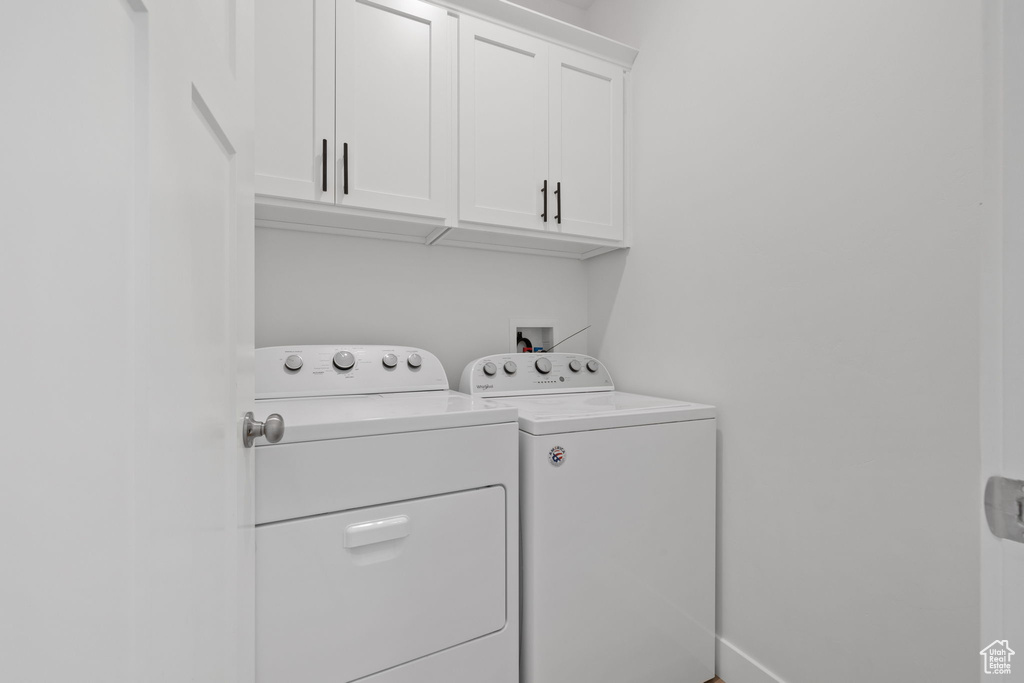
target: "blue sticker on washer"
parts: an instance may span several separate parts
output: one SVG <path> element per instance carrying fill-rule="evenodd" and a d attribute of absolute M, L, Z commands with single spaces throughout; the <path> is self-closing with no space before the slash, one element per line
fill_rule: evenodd
<path fill-rule="evenodd" d="M 549 461 L 556 466 L 561 466 L 565 460 L 565 450 L 559 446 L 556 446 L 549 451 Z"/>

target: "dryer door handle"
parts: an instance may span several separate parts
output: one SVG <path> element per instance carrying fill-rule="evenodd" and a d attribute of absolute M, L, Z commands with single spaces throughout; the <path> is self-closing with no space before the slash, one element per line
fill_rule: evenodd
<path fill-rule="evenodd" d="M 347 526 L 344 535 L 344 548 L 353 548 L 407 537 L 411 531 L 411 523 L 409 517 L 405 515 L 354 524 Z"/>

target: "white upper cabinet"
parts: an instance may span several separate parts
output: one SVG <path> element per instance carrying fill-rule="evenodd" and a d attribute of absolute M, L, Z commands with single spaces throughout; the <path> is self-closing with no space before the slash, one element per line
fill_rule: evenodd
<path fill-rule="evenodd" d="M 548 174 L 548 44 L 538 39 L 469 17 L 461 17 L 459 26 L 460 152 L 459 163 L 460 201 L 459 220 L 544 231 L 553 214 L 544 215 L 544 189 Z"/>
<path fill-rule="evenodd" d="M 329 229 L 351 235 L 586 258 L 628 245 L 625 215 L 625 75 L 637 50 L 500 0 L 255 0 L 256 104 L 256 225 L 296 229 Z"/>
<path fill-rule="evenodd" d="M 256 0 L 256 152 L 257 194 L 269 197 L 316 202 L 442 220 L 450 213 L 450 173 L 452 148 L 450 52 L 447 11 L 416 0 Z"/>
<path fill-rule="evenodd" d="M 255 8 L 255 105 L 256 109 L 255 190 L 259 194 L 333 204 L 335 200 L 333 181 L 324 182 L 324 173 L 333 169 L 335 128 L 335 64 L 334 60 L 335 0 L 257 0 Z"/>
<path fill-rule="evenodd" d="M 460 114 L 460 197 L 459 220 L 495 226 L 526 228 L 603 240 L 623 241 L 624 74 L 619 66 L 476 19 L 464 17 L 460 20 L 459 57 Z"/>
<path fill-rule="evenodd" d="M 550 178 L 558 194 L 555 201 L 556 225 L 560 233 L 612 240 L 623 240 L 624 137 L 623 114 L 623 73 L 622 68 L 573 51 L 553 46 L 551 50 L 549 92 L 550 130 Z"/>
<path fill-rule="evenodd" d="M 440 218 L 449 214 L 452 140 L 448 15 L 444 9 L 415 0 L 337 0 L 337 44 L 336 139 L 337 162 L 333 182 L 338 205 Z"/>

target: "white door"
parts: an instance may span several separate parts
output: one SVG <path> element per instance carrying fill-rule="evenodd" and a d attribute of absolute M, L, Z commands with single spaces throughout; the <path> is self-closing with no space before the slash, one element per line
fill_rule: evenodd
<path fill-rule="evenodd" d="M 560 47 L 552 46 L 550 50 L 550 177 L 555 186 L 555 225 L 562 233 L 614 240 L 623 240 L 623 155 L 624 127 L 623 72 L 621 67 Z"/>
<path fill-rule="evenodd" d="M 334 191 L 339 205 L 442 218 L 449 214 L 451 159 L 451 76 L 447 10 L 415 0 L 337 0 L 336 174 Z"/>
<path fill-rule="evenodd" d="M 986 5 L 989 52 L 985 63 L 990 75 L 987 96 L 989 161 L 992 181 L 986 203 L 993 228 L 989 235 L 983 303 L 982 409 L 983 485 L 1004 484 L 1000 504 L 988 512 L 1011 514 L 1002 518 L 1011 536 L 1024 539 L 1018 504 L 1024 495 L 1024 423 L 1024 295 L 1024 5 L 996 0 Z M 995 537 L 983 518 L 981 565 L 982 617 L 978 648 L 986 648 L 992 643 L 998 651 L 1004 640 L 1015 655 L 1010 657 L 1011 673 L 994 675 L 984 673 L 986 655 L 979 656 L 979 681 L 1024 682 L 1024 543 Z"/>
<path fill-rule="evenodd" d="M 548 179 L 548 45 L 543 41 L 469 17 L 459 19 L 459 133 L 460 221 L 542 230 L 553 224 L 553 185 L 548 182 L 548 213 L 544 216 L 544 187 Z"/>
<path fill-rule="evenodd" d="M 256 150 L 256 193 L 264 195 L 334 204 L 336 179 L 333 160 L 336 156 L 334 95 L 335 91 L 335 0 L 254 0 L 256 21 L 256 87 L 255 92 L 257 129 Z"/>
<path fill-rule="evenodd" d="M 214 683 L 253 680 L 251 455 L 239 447 L 239 416 L 252 405 L 252 59 L 252 4 L 230 0 L 81 0 L 74 2 L 9 4 L 0 20 L 0 77 L 5 85 L 4 140 L 0 168 L 4 213 L 0 274 L 5 431 L 0 511 L 7 522 L 0 573 L 0 681 L 122 683 L 200 681 Z"/>

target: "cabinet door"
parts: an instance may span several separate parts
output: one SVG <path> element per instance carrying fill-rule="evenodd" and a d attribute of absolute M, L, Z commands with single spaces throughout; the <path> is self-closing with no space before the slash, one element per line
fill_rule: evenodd
<path fill-rule="evenodd" d="M 449 212 L 451 159 L 451 73 L 447 10 L 415 0 L 337 0 L 337 167 L 335 191 L 338 205 L 444 218 Z"/>
<path fill-rule="evenodd" d="M 551 225 L 552 214 L 549 210 L 547 225 L 543 218 L 543 185 L 548 176 L 548 61 L 548 45 L 538 39 L 467 17 L 460 18 L 459 60 L 460 112 L 459 132 L 460 220 L 497 225 L 542 230 Z"/>
<path fill-rule="evenodd" d="M 328 178 L 325 191 L 324 173 L 333 171 L 331 162 L 335 157 L 334 126 L 334 88 L 335 0 L 255 0 L 255 172 L 255 189 L 257 194 L 328 203 L 335 202 L 333 178 Z M 324 165 L 324 147 L 326 143 L 328 164 Z"/>
<path fill-rule="evenodd" d="M 554 207 L 561 220 L 555 224 L 562 233 L 589 237 L 623 240 L 623 169 L 624 165 L 623 88 L 624 76 L 620 67 L 563 48 L 552 46 L 550 64 L 550 155 L 551 181 L 560 192 Z"/>

